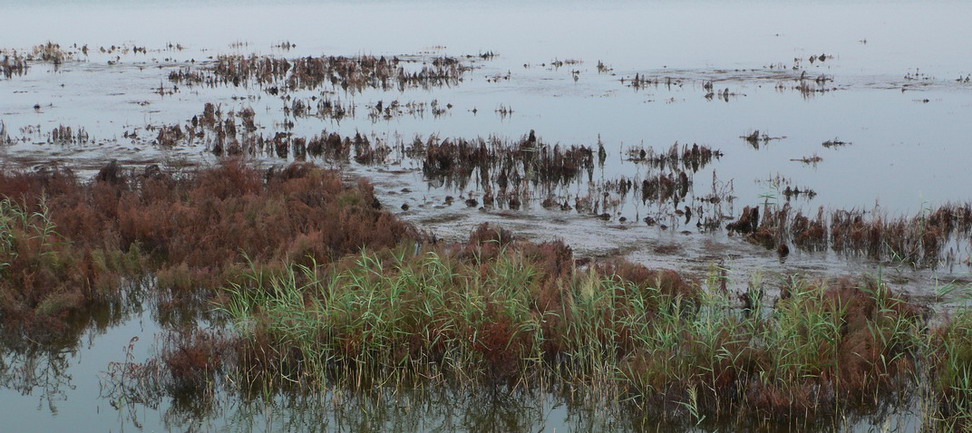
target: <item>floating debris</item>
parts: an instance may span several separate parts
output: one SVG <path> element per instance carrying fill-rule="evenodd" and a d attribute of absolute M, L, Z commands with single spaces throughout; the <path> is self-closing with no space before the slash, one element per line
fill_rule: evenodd
<path fill-rule="evenodd" d="M 815 154 L 811 156 L 806 156 L 799 158 L 790 159 L 790 161 L 794 161 L 799 162 L 810 165 L 815 165 L 823 160 L 823 158 Z"/>
<path fill-rule="evenodd" d="M 740 137 L 749 143 L 754 149 L 758 150 L 760 147 L 760 145 L 765 145 L 774 140 L 781 140 L 786 138 L 785 136 L 773 137 L 757 129 L 746 135 Z"/>
<path fill-rule="evenodd" d="M 651 86 L 656 87 L 662 85 L 664 85 L 670 89 L 673 85 L 680 88 L 683 84 L 683 79 L 678 78 L 674 78 L 670 76 L 658 77 L 650 77 L 644 74 L 636 73 L 634 77 L 630 78 L 626 78 L 622 77 L 620 80 L 622 84 L 625 84 L 637 90 L 642 88 Z"/>
<path fill-rule="evenodd" d="M 852 144 L 852 143 L 839 140 L 838 138 L 834 138 L 833 140 L 829 140 L 822 143 L 822 146 L 826 148 L 839 147 L 840 147 Z"/>

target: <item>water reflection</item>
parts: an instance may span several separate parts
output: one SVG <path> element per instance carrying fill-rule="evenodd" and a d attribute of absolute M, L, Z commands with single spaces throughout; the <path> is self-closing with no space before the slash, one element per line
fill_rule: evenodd
<path fill-rule="evenodd" d="M 880 431 L 889 432 L 916 431 L 922 424 L 919 402 L 906 399 L 883 405 L 866 413 L 843 412 L 833 417 L 781 423 L 734 417 L 718 419 L 694 419 L 684 411 L 663 417 L 651 415 L 652 411 L 629 401 L 604 400 L 604 396 L 584 395 L 576 390 L 560 390 L 540 392 L 491 387 L 458 388 L 431 386 L 418 389 L 380 389 L 353 393 L 332 389 L 307 394 L 301 393 L 242 395 L 226 389 L 215 400 L 203 405 L 164 404 L 166 397 L 158 395 L 155 401 L 140 403 L 151 409 L 165 407 L 161 419 L 165 430 L 255 432 L 522 432 L 589 431 L 646 432 L 708 432 L 731 431 L 794 432 Z M 119 412 L 121 425 L 141 426 L 141 408 L 131 408 Z"/>
<path fill-rule="evenodd" d="M 24 397 L 33 396 L 38 400 L 38 408 L 57 416 L 59 403 L 66 401 L 76 388 L 73 367 L 79 354 L 87 350 L 83 343 L 86 338 L 89 345 L 96 336 L 102 334 L 125 319 L 127 314 L 116 305 L 93 306 L 87 314 L 79 315 L 63 322 L 57 322 L 56 332 L 34 333 L 27 334 L 15 326 L 5 326 L 0 335 L 0 389 L 12 391 Z"/>

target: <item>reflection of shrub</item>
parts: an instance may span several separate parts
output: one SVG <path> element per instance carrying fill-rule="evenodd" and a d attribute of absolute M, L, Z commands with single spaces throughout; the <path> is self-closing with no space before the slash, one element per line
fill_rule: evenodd
<path fill-rule="evenodd" d="M 164 343 L 161 358 L 170 376 L 170 380 L 166 383 L 169 393 L 176 396 L 183 396 L 190 399 L 212 394 L 215 385 L 216 377 L 223 369 L 223 357 L 226 351 L 227 340 L 218 335 L 196 330 L 170 334 Z"/>
<path fill-rule="evenodd" d="M 189 413 L 196 418 L 201 418 L 212 411 L 225 360 L 231 340 L 218 333 L 199 330 L 185 330 L 165 334 L 158 355 L 144 363 L 138 363 L 133 352 L 138 337 L 133 337 L 125 349 L 125 362 L 110 362 L 101 381 L 101 396 L 108 399 L 116 409 L 128 411 L 126 415 L 137 421 L 140 416 L 138 406 L 142 405 L 157 409 L 163 398 L 171 398 L 172 406 L 170 410 L 176 413 Z"/>

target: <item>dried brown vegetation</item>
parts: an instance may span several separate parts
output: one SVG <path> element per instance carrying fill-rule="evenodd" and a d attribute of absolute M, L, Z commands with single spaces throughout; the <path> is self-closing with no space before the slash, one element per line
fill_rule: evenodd
<path fill-rule="evenodd" d="M 763 205 L 763 217 L 760 221 L 758 207 L 745 207 L 740 219 L 725 226 L 729 231 L 747 234 L 747 239 L 771 249 L 790 240 L 802 249 L 810 251 L 823 251 L 829 248 L 838 253 L 850 255 L 861 255 L 877 260 L 888 260 L 905 262 L 919 267 L 940 265 L 956 259 L 952 242 L 959 239 L 968 239 L 972 232 L 972 204 L 946 204 L 932 210 L 928 210 L 916 216 L 892 218 L 882 215 L 879 209 L 869 212 L 858 210 L 833 210 L 827 216 L 822 206 L 813 220 L 801 212 L 791 215 L 791 208 L 788 203 L 781 206 Z"/>
<path fill-rule="evenodd" d="M 761 131 L 757 129 L 746 135 L 740 137 L 750 144 L 753 148 L 757 150 L 762 146 L 766 146 L 770 141 L 777 140 L 781 140 L 787 138 L 784 136 L 776 137 L 770 136 L 764 132 L 761 133 Z"/>
<path fill-rule="evenodd" d="M 408 160 L 421 164 L 426 180 L 431 184 L 452 189 L 461 197 L 468 192 L 471 196 L 462 201 L 469 206 L 490 209 L 517 209 L 533 201 L 542 201 L 545 208 L 615 218 L 615 213 L 628 198 L 640 198 L 643 203 L 659 205 L 658 217 L 683 216 L 687 225 L 693 216 L 698 217 L 698 226 L 713 228 L 720 224 L 718 203 L 732 199 L 731 183 L 719 187 L 714 173 L 712 194 L 696 198 L 693 193 L 694 175 L 723 154 L 704 145 L 673 145 L 667 150 L 658 152 L 642 147 L 629 151 L 629 160 L 650 167 L 640 178 L 595 179 L 594 169 L 603 166 L 607 153 L 601 142 L 596 146 L 548 144 L 531 131 L 517 140 L 506 140 L 496 137 L 471 139 L 430 137 L 390 141 L 378 136 L 356 133 L 353 137 L 325 131 L 312 137 L 300 136 L 287 130 L 264 136 L 254 119 L 255 114 L 251 108 L 225 112 L 217 105 L 207 102 L 202 112 L 183 124 L 159 127 L 155 144 L 166 146 L 201 146 L 218 156 L 228 155 L 267 156 L 301 161 L 315 159 L 341 164 L 351 162 L 368 165 L 399 163 Z M 381 101 L 372 108 L 374 116 L 387 116 L 402 109 L 395 100 L 387 105 Z M 290 114 L 316 116 L 300 99 L 293 99 Z M 805 190 L 791 190 L 787 197 L 810 194 Z M 431 101 L 432 110 L 449 110 L 436 102 Z"/>
<path fill-rule="evenodd" d="M 2 53 L 3 59 L 0 63 L 0 75 L 4 76 L 7 80 L 15 76 L 21 76 L 25 74 L 29 68 L 29 66 L 26 58 L 14 51 L 10 53 Z"/>
<path fill-rule="evenodd" d="M 218 57 L 210 67 L 200 72 L 188 69 L 172 72 L 169 77 L 171 82 L 189 85 L 224 86 L 258 86 L 271 95 L 290 91 L 319 89 L 325 86 L 339 90 L 357 92 L 371 88 L 384 90 L 448 86 L 458 84 L 471 67 L 459 58 L 451 57 L 437 57 L 426 59 L 409 57 L 337 56 L 307 57 L 292 59 L 253 56 L 249 57 L 224 55 Z"/>
<path fill-rule="evenodd" d="M 77 128 L 76 130 L 68 126 L 60 125 L 53 129 L 49 135 L 48 140 L 49 143 L 61 145 L 76 145 L 85 144 L 90 141 L 90 137 L 84 128 Z"/>
<path fill-rule="evenodd" d="M 157 272 L 162 310 L 178 306 L 203 307 L 197 302 L 210 296 L 206 290 L 231 282 L 249 262 L 258 264 L 286 258 L 300 262 L 326 263 L 364 248 L 381 248 L 396 245 L 410 235 L 409 227 L 381 209 L 369 184 L 362 182 L 347 184 L 338 173 L 303 164 L 263 172 L 229 159 L 218 166 L 180 174 L 168 173 L 152 165 L 143 170 L 124 170 L 113 162 L 100 171 L 93 182 L 85 182 L 63 168 L 41 173 L 0 172 L 0 195 L 11 210 L 4 217 L 4 236 L 12 241 L 3 258 L 0 311 L 5 327 L 54 329 L 41 319 L 62 319 L 90 303 L 118 300 L 121 277 L 138 277 L 144 272 Z"/>
<path fill-rule="evenodd" d="M 503 196 L 520 187 L 521 182 L 545 184 L 561 184 L 569 182 L 579 174 L 593 170 L 594 160 L 592 149 L 581 146 L 550 146 L 538 141 L 532 132 L 528 136 L 514 143 L 505 143 L 497 139 L 477 140 L 449 139 L 427 143 L 424 147 L 423 173 L 430 179 L 442 179 L 449 183 L 458 183 L 462 189 L 475 171 L 478 175 L 483 184 L 495 184 L 498 189 L 497 194 Z"/>
<path fill-rule="evenodd" d="M 635 147 L 627 150 L 629 161 L 648 164 L 655 168 L 662 169 L 669 167 L 689 171 L 696 172 L 705 167 L 715 159 L 721 158 L 723 154 L 718 150 L 714 150 L 707 146 L 695 144 L 691 145 L 684 144 L 680 146 L 676 142 L 666 151 L 656 152 L 653 148 Z"/>
<path fill-rule="evenodd" d="M 33 47 L 31 58 L 34 60 L 51 63 L 57 66 L 66 61 L 74 58 L 74 54 L 62 48 L 59 44 L 51 42 L 50 42 Z"/>

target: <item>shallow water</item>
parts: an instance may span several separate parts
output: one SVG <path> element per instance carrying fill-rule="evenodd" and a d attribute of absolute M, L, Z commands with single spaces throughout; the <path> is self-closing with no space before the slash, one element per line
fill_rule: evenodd
<path fill-rule="evenodd" d="M 654 418 L 622 403 L 592 404 L 583 395 L 565 390 L 529 393 L 489 388 L 453 389 L 431 386 L 416 390 L 387 390 L 354 394 L 331 389 L 315 395 L 257 396 L 242 397 L 221 392 L 211 399 L 195 399 L 179 404 L 162 395 L 134 401 L 143 394 L 112 394 L 112 387 L 132 378 L 114 379 L 110 373 L 126 363 L 143 363 L 155 354 L 159 341 L 151 336 L 164 333 L 148 313 L 128 315 L 120 320 L 86 327 L 77 346 L 25 354 L 0 344 L 0 399 L 3 403 L 4 431 L 96 431 L 119 432 L 133 431 L 248 432 L 389 432 L 444 431 L 481 432 L 540 431 L 544 432 L 589 431 L 722 432 L 726 427 L 715 420 L 703 420 L 697 425 Z M 884 410 L 865 417 L 851 414 L 831 422 L 818 421 L 787 426 L 772 425 L 750 426 L 766 432 L 837 432 L 916 431 L 921 410 L 909 406 L 892 411 Z M 35 376 L 23 375 L 28 368 L 36 372 Z M 588 396 L 591 401 L 602 397 Z"/>
<path fill-rule="evenodd" d="M 791 186 L 814 189 L 816 197 L 792 199 L 793 206 L 815 215 L 817 207 L 873 210 L 892 216 L 913 215 L 945 203 L 970 201 L 972 146 L 972 85 L 963 79 L 972 73 L 972 35 L 965 21 L 972 13 L 969 2 L 762 2 L 758 1 L 646 2 L 246 2 L 146 2 L 96 1 L 80 3 L 0 1 L 5 32 L 1 48 L 24 50 L 47 41 L 90 46 L 90 55 L 60 65 L 34 64 L 26 75 L 0 79 L 0 120 L 17 143 L 0 147 L 0 164 L 33 167 L 55 161 L 90 174 L 112 159 L 134 166 L 157 162 L 174 167 L 215 161 L 203 145 L 159 149 L 151 126 L 184 124 L 212 101 L 226 111 L 253 107 L 262 133 L 271 135 L 288 119 L 296 135 L 311 136 L 326 131 L 408 141 L 414 136 L 519 138 L 532 130 L 547 144 L 595 146 L 602 141 L 609 155 L 589 179 L 643 178 L 651 170 L 625 159 L 627 148 L 642 146 L 661 151 L 675 143 L 707 145 L 725 155 L 692 174 L 692 201 L 717 189 L 736 198 L 706 212 L 737 216 L 743 206 L 786 201 L 772 179 L 783 176 Z M 961 263 L 972 248 L 968 238 L 952 243 L 957 260 L 948 266 L 919 269 L 827 253 L 792 252 L 784 262 L 777 255 L 720 230 L 704 231 L 674 215 L 671 204 L 621 200 L 607 222 L 583 213 L 543 209 L 540 194 L 517 210 L 465 207 L 462 198 L 482 195 L 474 183 L 460 191 L 423 178 L 420 162 L 404 158 L 376 166 L 352 164 L 346 169 L 374 180 L 382 203 L 393 210 L 409 204 L 402 216 L 446 239 L 460 239 L 481 221 L 496 222 L 534 240 L 564 239 L 580 256 L 624 256 L 649 265 L 686 270 L 701 278 L 723 265 L 737 285 L 744 285 L 753 271 L 814 275 L 878 273 L 918 297 L 931 297 L 937 284 L 972 281 L 969 265 Z M 284 116 L 284 100 L 254 87 L 173 87 L 167 74 L 184 67 L 200 68 L 216 54 L 268 54 L 290 58 L 314 55 L 475 55 L 489 51 L 497 57 L 469 61 L 474 67 L 458 85 L 431 89 L 292 92 L 298 97 L 326 96 L 356 107 L 356 116 L 340 120 Z M 66 357 L 55 405 L 47 404 L 37 387 L 25 395 L 6 381 L 0 392 L 5 414 L 18 413 L 13 430 L 62 430 L 83 419 L 92 421 L 91 429 L 132 430 L 136 424 L 97 397 L 97 375 L 112 361 L 123 361 L 126 342 L 139 335 L 139 356 L 146 356 L 157 328 L 150 319 L 134 319 L 88 335 Z M 578 429 L 554 399 L 542 404 L 545 415 L 531 422 L 532 430 Z M 369 107 L 394 100 L 424 104 L 424 114 L 402 114 L 389 120 L 368 118 Z M 48 144 L 48 134 L 60 124 L 87 131 L 87 144 Z M 164 405 L 137 420 L 148 430 L 181 430 L 187 424 L 167 425 Z M 592 189 L 586 178 L 555 188 L 564 197 L 585 196 Z M 740 137 L 756 130 L 782 138 L 754 147 Z M 806 93 L 795 88 L 803 71 L 826 80 Z M 97 47 L 146 46 L 148 53 L 100 53 Z M 658 85 L 629 86 L 634 75 L 660 80 Z M 642 224 L 644 216 L 657 216 L 669 229 Z M 437 117 L 431 113 L 431 101 L 453 106 Z M 707 98 L 706 82 L 730 96 Z M 827 149 L 822 143 L 835 138 L 852 144 Z M 792 160 L 815 155 L 823 159 L 814 165 Z M 285 41 L 297 44 L 290 51 L 273 47 Z M 260 157 L 265 165 L 285 162 L 271 156 Z M 29 362 L 14 356 L 12 371 Z M 554 61 L 580 60 L 556 68 Z M 217 430 L 222 422 L 196 427 Z M 598 71 L 599 60 L 611 71 Z M 822 53 L 830 58 L 809 62 Z"/>

